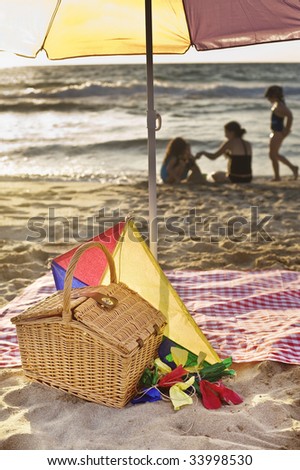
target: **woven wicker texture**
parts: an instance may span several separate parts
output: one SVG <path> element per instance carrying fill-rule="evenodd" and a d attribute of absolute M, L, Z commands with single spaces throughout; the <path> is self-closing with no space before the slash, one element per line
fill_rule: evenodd
<path fill-rule="evenodd" d="M 91 287 L 79 289 L 71 289 L 73 273 L 77 262 L 83 252 L 93 246 L 97 246 L 103 250 L 108 258 L 112 280 L 116 281 L 112 257 L 100 243 L 89 242 L 79 248 L 74 255 L 68 268 L 64 291 L 56 293 L 12 320 L 16 324 L 23 369 L 26 375 L 35 380 L 71 393 L 87 400 L 115 407 L 123 407 L 135 395 L 137 383 L 145 368 L 153 359 L 161 342 L 165 323 L 164 316 L 136 293 L 123 284 L 114 282 L 108 286 Z M 92 296 L 87 298 L 82 293 Z"/>
<path fill-rule="evenodd" d="M 143 344 L 150 334 L 158 333 L 165 324 L 165 319 L 149 303 L 145 301 L 136 293 L 131 290 L 125 285 L 121 283 L 119 284 L 112 284 L 106 288 L 97 289 L 109 298 L 111 297 L 117 300 L 117 305 L 111 310 L 101 307 L 93 298 L 89 299 L 74 309 L 75 317 L 84 324 L 92 329 L 108 342 L 124 353 L 129 353 Z"/>

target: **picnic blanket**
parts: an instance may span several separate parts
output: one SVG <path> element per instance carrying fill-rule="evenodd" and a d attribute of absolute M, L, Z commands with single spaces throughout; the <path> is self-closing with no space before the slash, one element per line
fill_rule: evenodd
<path fill-rule="evenodd" d="M 169 271 L 165 273 L 185 304 L 192 316 L 221 358 L 232 356 L 234 362 L 244 362 L 270 360 L 293 364 L 300 364 L 300 272 L 286 271 L 266 271 L 248 272 L 216 270 L 212 271 Z M 56 291 L 51 271 L 49 272 L 29 286 L 17 297 L 0 310 L 0 367 L 12 367 L 21 365 L 15 327 L 11 323 L 9 319 Z"/>

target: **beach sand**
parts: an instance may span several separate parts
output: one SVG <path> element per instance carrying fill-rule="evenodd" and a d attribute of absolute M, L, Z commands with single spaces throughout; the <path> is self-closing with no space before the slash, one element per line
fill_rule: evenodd
<path fill-rule="evenodd" d="M 228 406 L 216 411 L 208 411 L 196 399 L 193 405 L 174 412 L 169 401 L 128 407 L 117 410 L 87 402 L 59 391 L 31 382 L 24 377 L 21 368 L 1 369 L 0 449 L 256 449 L 300 449 L 300 421 L 299 402 L 300 367 L 266 361 L 260 363 L 234 364 L 237 374 L 230 386 L 244 397 L 244 403 L 238 406 Z M 246 270 L 281 269 L 300 270 L 300 242 L 299 181 L 282 180 L 279 184 L 257 179 L 249 185 L 158 186 L 159 244 L 159 260 L 163 269 L 189 269 L 200 270 L 223 269 Z M 51 259 L 81 241 L 97 234 L 117 220 L 133 212 L 141 232 L 147 236 L 148 196 L 146 181 L 129 185 L 101 185 L 94 182 L 72 182 L 7 180 L 0 183 L 1 245 L 0 262 L 0 306 L 4 305 L 21 292 L 23 288 L 48 271 Z"/>

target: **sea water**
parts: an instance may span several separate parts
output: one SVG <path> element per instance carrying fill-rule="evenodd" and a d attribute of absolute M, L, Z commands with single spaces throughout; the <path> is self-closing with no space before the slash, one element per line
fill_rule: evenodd
<path fill-rule="evenodd" d="M 129 182 L 147 178 L 148 165 L 146 115 L 147 107 L 146 84 L 146 69 L 144 65 L 53 65 L 0 69 L 0 177 L 10 177 L 96 180 L 103 182 Z M 157 134 L 157 176 L 169 140 L 177 136 L 183 137 L 189 141 L 194 153 L 201 150 L 214 151 L 224 140 L 224 124 L 231 120 L 237 120 L 247 131 L 246 137 L 253 145 L 253 176 L 271 176 L 272 169 L 268 154 L 268 142 L 270 130 L 270 103 L 263 97 L 267 86 L 277 84 L 284 87 L 287 103 L 294 115 L 293 131 L 284 142 L 282 152 L 295 164 L 300 165 L 300 64 L 181 64 L 156 64 L 154 70 L 155 109 L 162 115 L 163 127 Z M 223 156 L 212 162 L 203 156 L 199 162 L 202 172 L 207 172 L 226 169 L 226 161 Z M 281 175 L 290 174 L 290 170 L 282 166 Z"/>

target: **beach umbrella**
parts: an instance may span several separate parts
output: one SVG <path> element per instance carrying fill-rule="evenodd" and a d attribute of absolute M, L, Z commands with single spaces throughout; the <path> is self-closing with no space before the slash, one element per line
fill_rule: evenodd
<path fill-rule="evenodd" d="M 153 72 L 153 54 L 184 54 L 191 46 L 200 51 L 271 42 L 300 39 L 300 0 L 190 0 L 23 0 L 0 0 L 0 49 L 28 57 L 35 57 L 39 51 L 45 50 L 50 60 L 103 55 L 123 55 L 146 54 L 147 72 L 147 97 L 148 105 L 147 118 L 148 140 L 149 192 L 149 217 L 150 247 L 155 257 L 157 250 L 156 183 L 156 165 L 155 132 L 160 126 L 160 118 L 154 107 Z"/>

